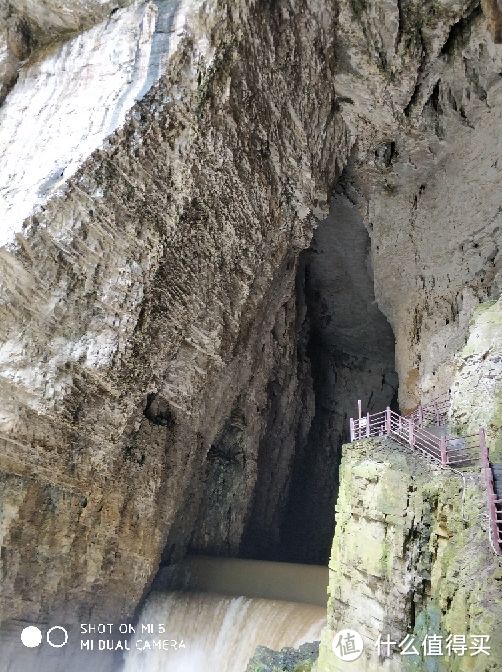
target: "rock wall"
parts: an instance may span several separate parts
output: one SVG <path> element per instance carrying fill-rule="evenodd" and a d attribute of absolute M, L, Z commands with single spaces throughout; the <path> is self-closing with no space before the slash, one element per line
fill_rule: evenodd
<path fill-rule="evenodd" d="M 439 469 L 388 440 L 376 439 L 345 445 L 340 472 L 340 491 L 336 509 L 337 523 L 331 556 L 328 610 L 328 625 L 323 634 L 317 672 L 338 672 L 351 669 L 356 665 L 359 672 L 420 670 L 453 671 L 485 671 L 497 669 L 502 658 L 502 638 L 500 630 L 502 596 L 501 567 L 488 541 L 485 493 L 478 472 L 465 478 L 465 486 L 460 475 Z M 464 636 L 469 647 L 472 635 L 490 635 L 491 656 L 472 656 L 470 649 L 464 656 L 444 655 L 424 660 L 420 644 L 426 634 L 443 636 L 445 645 L 448 634 Z M 344 628 L 353 628 L 362 635 L 365 647 L 362 657 L 355 663 L 340 661 L 333 652 L 332 645 L 335 632 Z M 419 655 L 401 656 L 399 645 L 408 633 L 413 635 Z M 388 637 L 394 642 L 389 655 L 385 647 L 377 651 L 378 636 Z"/>
<path fill-rule="evenodd" d="M 16 82 L 20 68 L 31 58 L 40 58 L 42 50 L 49 45 L 66 40 L 71 36 L 107 18 L 115 11 L 130 4 L 132 0 L 1 0 L 0 5 L 0 105 Z"/>
<path fill-rule="evenodd" d="M 341 127 L 333 128 L 333 94 L 326 94 L 325 82 L 331 80 L 332 9 L 301 1 L 287 7 L 215 4 L 193 5 L 186 28 L 161 79 L 141 101 L 135 103 L 126 121 L 23 223 L 23 230 L 2 251 L 1 355 L 2 435 L 2 618 L 26 620 L 100 618 L 131 614 L 156 572 L 164 549 L 169 560 L 184 555 L 199 517 L 199 502 L 219 477 L 213 466 L 227 456 L 232 430 L 231 412 L 243 403 L 250 422 L 263 411 L 266 368 L 260 373 L 262 353 L 281 359 L 294 309 L 289 306 L 296 273 L 295 258 L 309 243 L 315 219 L 325 213 L 330 180 L 348 147 Z M 255 474 L 274 465 L 256 465 L 250 453 L 245 474 L 227 490 L 239 493 L 235 510 L 209 511 L 210 538 L 202 521 L 192 543 L 237 549 L 246 512 L 252 508 Z M 4 115 L 18 94 L 15 86 L 2 108 Z M 257 395 L 244 399 L 256 380 Z M 288 453 L 271 458 L 288 463 Z M 71 53 L 72 41 L 59 49 Z"/>
<path fill-rule="evenodd" d="M 313 415 L 312 381 L 309 361 L 302 352 L 302 326 L 305 321 L 305 309 L 295 295 L 296 263 L 286 261 L 291 270 L 279 269 L 278 277 L 283 278 L 281 290 L 265 301 L 259 329 L 262 334 L 246 387 L 240 394 L 222 429 L 207 453 L 204 493 L 191 543 L 191 551 L 225 555 L 246 555 L 252 557 L 278 559 L 283 545 L 281 528 L 288 500 L 294 456 L 305 444 Z"/>
<path fill-rule="evenodd" d="M 136 2 L 129 8 L 116 11 L 106 21 L 62 44 L 47 47 L 48 53 L 35 52 L 19 73 L 16 84 L 0 110 L 0 149 L 3 159 L 0 175 L 0 218 L 2 222 L 0 245 L 9 243 L 26 218 L 38 206 L 44 203 L 76 172 L 83 162 L 114 130 L 123 125 L 126 115 L 161 76 L 171 53 L 175 50 L 180 36 L 187 3 L 159 1 L 155 2 Z M 48 10 L 39 7 L 40 16 L 46 16 Z"/>
<path fill-rule="evenodd" d="M 303 524 L 298 557 L 313 560 L 331 533 L 341 429 L 352 401 L 344 391 L 362 389 L 369 406 L 392 400 L 397 370 L 403 409 L 462 380 L 473 408 L 456 411 L 460 422 L 474 422 L 490 375 L 500 380 L 495 350 L 475 380 L 461 358 L 474 308 L 500 296 L 500 136 L 501 56 L 475 0 L 382 2 L 246 1 L 95 3 L 43 2 L 9 2 L 0 34 L 1 124 L 3 218 L 0 257 L 0 326 L 1 614 L 5 619 L 93 618 L 132 613 L 162 561 L 173 562 L 189 548 L 203 552 L 279 556 L 285 539 L 292 549 L 296 516 L 323 518 L 317 534 Z M 357 303 L 386 348 L 369 350 L 368 335 L 345 325 L 347 302 L 326 300 L 336 284 L 348 279 L 370 301 Z M 309 257 L 298 258 L 310 244 L 316 223 L 325 218 L 335 182 L 344 225 L 334 239 L 319 231 Z M 339 275 L 341 241 L 357 249 L 360 273 Z M 309 489 L 304 498 L 299 475 L 312 454 Z M 396 366 L 391 365 L 392 333 L 396 340 Z M 324 463 L 322 493 L 314 493 Z M 321 343 L 325 359 L 311 353 Z M 61 143 L 62 128 L 71 142 Z"/>
<path fill-rule="evenodd" d="M 477 307 L 470 322 L 468 338 L 464 348 L 458 353 L 455 360 L 454 379 L 452 387 L 452 424 L 467 433 L 476 433 L 481 425 L 485 429 L 492 462 L 502 462 L 502 386 L 501 382 L 502 350 L 502 313 L 501 298 L 497 301 L 484 303 Z"/>
<path fill-rule="evenodd" d="M 246 672 L 309 672 L 313 669 L 318 653 L 318 644 L 311 644 L 307 643 L 302 645 L 297 649 L 286 648 L 279 652 L 275 652 L 265 647 L 258 647 L 256 653 L 250 661 L 248 666 Z"/>
<path fill-rule="evenodd" d="M 371 237 L 376 299 L 391 323 L 396 339 L 396 366 L 400 383 L 400 405 L 403 410 L 414 408 L 420 401 L 447 391 L 453 382 L 454 358 L 466 341 L 472 311 L 480 302 L 499 299 L 501 288 L 499 169 L 500 111 L 502 50 L 490 38 L 477 2 L 384 3 L 379 13 L 376 5 L 345 1 L 340 3 L 337 38 L 338 67 L 335 82 L 342 117 L 357 139 L 357 147 L 343 177 L 346 194 L 362 212 Z"/>

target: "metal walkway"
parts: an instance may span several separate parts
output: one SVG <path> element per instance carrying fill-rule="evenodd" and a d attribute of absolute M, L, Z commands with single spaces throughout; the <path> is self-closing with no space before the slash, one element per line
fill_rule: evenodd
<path fill-rule="evenodd" d="M 380 436 L 389 436 L 397 442 L 418 452 L 443 468 L 460 471 L 480 465 L 482 470 L 486 487 L 490 530 L 490 540 L 496 553 L 502 555 L 502 464 L 490 464 L 484 428 L 480 427 L 479 432 L 473 435 L 457 436 L 450 434 L 448 429 L 449 395 L 434 400 L 426 405 L 421 405 L 408 416 L 402 416 L 389 409 L 373 414 L 362 415 L 360 400 L 358 404 L 359 415 L 357 419 L 350 418 L 350 441 Z"/>

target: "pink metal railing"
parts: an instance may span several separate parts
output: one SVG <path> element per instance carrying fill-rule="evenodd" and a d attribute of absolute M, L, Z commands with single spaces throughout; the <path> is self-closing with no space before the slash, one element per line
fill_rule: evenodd
<path fill-rule="evenodd" d="M 450 395 L 449 392 L 434 399 L 429 403 L 424 405 L 420 404 L 412 413 L 406 416 L 414 419 L 419 426 L 426 426 L 430 425 L 439 426 L 444 426 L 448 424 L 448 414 L 450 406 Z"/>
<path fill-rule="evenodd" d="M 484 429 L 480 428 L 479 433 L 460 437 L 448 435 L 444 430 L 437 435 L 425 427 L 445 427 L 448 414 L 447 402 L 443 398 L 425 406 L 419 406 L 417 410 L 405 418 L 388 408 L 378 413 L 362 415 L 360 401 L 358 402 L 359 418 L 350 420 L 350 441 L 379 436 L 390 436 L 400 443 L 413 449 L 446 468 L 459 469 L 481 463 L 486 486 L 491 540 L 496 554 L 502 554 L 502 499 L 498 499 L 494 488 L 493 475 L 490 465 Z"/>
<path fill-rule="evenodd" d="M 438 462 L 443 466 L 456 467 L 469 466 L 479 461 L 479 437 L 475 436 L 461 437 L 453 437 L 446 435 L 438 436 L 417 423 L 413 416 L 407 417 L 401 416 L 388 408 L 384 411 L 366 415 L 359 418 L 350 420 L 351 436 L 351 441 L 378 436 L 391 435 L 402 444 L 407 445 Z"/>
<path fill-rule="evenodd" d="M 495 552 L 502 555 L 502 537 L 501 533 L 502 517 L 502 499 L 498 499 L 495 491 L 492 470 L 490 466 L 489 458 L 484 429 L 480 428 L 480 442 L 482 470 L 484 475 L 487 493 L 487 500 L 489 515 L 489 519 L 491 538 Z"/>

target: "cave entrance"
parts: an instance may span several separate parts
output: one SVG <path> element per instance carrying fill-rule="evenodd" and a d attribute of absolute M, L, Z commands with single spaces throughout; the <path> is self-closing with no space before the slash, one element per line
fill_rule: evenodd
<path fill-rule="evenodd" d="M 251 379 L 250 388 L 258 394 L 267 379 L 266 403 L 257 408 L 255 393 L 240 397 L 218 436 L 207 453 L 204 493 L 200 505 L 191 497 L 180 520 L 194 517 L 189 553 L 196 554 L 327 565 L 333 539 L 341 447 L 349 438 L 349 418 L 357 413 L 357 400 L 361 399 L 365 411 L 375 412 L 389 405 L 396 411 L 398 380 L 395 370 L 395 339 L 390 325 L 376 303 L 370 238 L 358 211 L 340 185 L 333 196 L 329 215 L 316 231 L 310 248 L 303 253 L 296 268 L 296 297 L 288 284 L 288 302 L 277 313 L 279 326 L 271 341 L 275 345 L 268 350 L 270 369 L 266 378 Z M 169 551 L 164 560 L 169 561 L 174 554 Z M 259 373 L 263 370 L 258 360 L 256 368 Z M 256 417 L 263 423 L 255 427 Z M 283 279 L 286 268 L 278 274 Z"/>
<path fill-rule="evenodd" d="M 305 563 L 327 563 L 334 531 L 334 509 L 338 491 L 338 475 L 342 444 L 348 440 L 348 419 L 356 413 L 357 399 L 362 399 L 363 409 L 372 412 L 383 409 L 388 405 L 397 410 L 398 377 L 395 371 L 395 340 L 391 326 L 377 305 L 375 298 L 370 239 L 361 216 L 341 185 L 333 195 L 329 215 L 316 231 L 310 248 L 304 252 L 300 261 L 298 283 L 299 301 L 305 301 L 309 325 L 305 353 L 310 360 L 315 400 L 315 412 L 307 442 L 296 454 L 288 503 L 282 529 L 281 559 Z"/>

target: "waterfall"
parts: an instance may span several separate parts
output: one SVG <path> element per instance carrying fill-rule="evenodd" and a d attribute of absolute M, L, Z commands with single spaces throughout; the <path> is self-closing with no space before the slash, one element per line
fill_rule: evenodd
<path fill-rule="evenodd" d="M 296 647 L 303 643 L 319 640 L 325 622 L 326 606 L 292 600 L 301 584 L 309 581 L 317 569 L 296 565 L 296 581 L 291 581 L 291 599 L 268 599 L 266 594 L 262 597 L 249 597 L 208 592 L 168 592 L 156 590 L 150 595 L 142 611 L 126 657 L 123 672 L 231 672 L 243 672 L 259 644 L 278 651 L 286 646 Z M 229 584 L 235 584 L 235 577 L 246 566 L 247 582 L 253 577 L 258 585 L 266 573 L 273 573 L 276 563 L 258 563 L 251 567 L 248 561 L 225 561 L 224 574 L 229 577 Z M 221 591 L 222 577 L 215 577 L 215 585 Z M 208 566 L 214 570 L 209 560 Z M 271 596 L 276 597 L 272 589 Z"/>
<path fill-rule="evenodd" d="M 166 624 L 166 634 L 155 635 L 138 632 L 131 642 L 123 672 L 220 672 L 244 672 L 250 659 L 258 645 L 264 645 L 277 650 L 287 646 L 298 646 L 304 642 L 318 640 L 325 621 L 325 609 L 318 606 L 283 601 L 196 593 L 159 593 L 151 596 L 141 616 L 141 624 Z M 166 648 L 153 648 L 158 640 L 169 642 Z M 183 644 L 182 648 L 171 648 L 174 641 Z M 148 641 L 147 649 L 143 648 Z"/>

